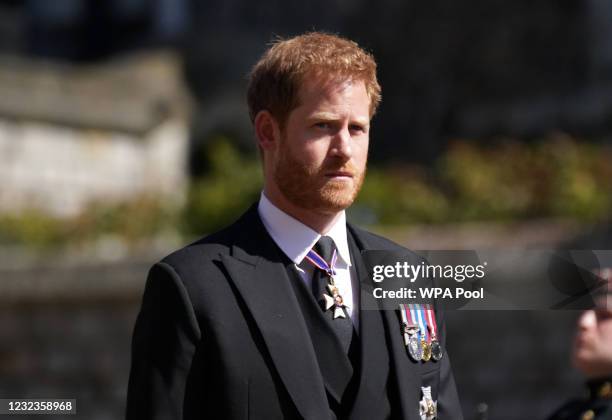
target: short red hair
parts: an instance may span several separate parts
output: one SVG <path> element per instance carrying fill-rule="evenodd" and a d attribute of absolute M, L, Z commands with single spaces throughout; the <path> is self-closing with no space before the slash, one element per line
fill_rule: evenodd
<path fill-rule="evenodd" d="M 252 69 L 249 78 L 247 97 L 251 121 L 254 122 L 256 115 L 263 110 L 268 110 L 283 127 L 290 112 L 299 105 L 299 89 L 308 74 L 327 79 L 340 78 L 364 82 L 370 101 L 370 118 L 374 115 L 381 99 L 381 89 L 376 76 L 376 63 L 372 55 L 365 51 L 355 42 L 338 36 L 319 32 L 313 32 L 286 39 L 280 39 L 274 42 Z"/>

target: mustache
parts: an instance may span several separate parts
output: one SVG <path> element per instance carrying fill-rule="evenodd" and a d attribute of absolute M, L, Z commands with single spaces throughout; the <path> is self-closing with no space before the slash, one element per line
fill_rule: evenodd
<path fill-rule="evenodd" d="M 333 163 L 323 166 L 321 172 L 345 172 L 350 174 L 354 176 L 360 173 L 356 165 L 349 161 L 348 162 L 344 162 L 340 164 L 333 164 Z"/>

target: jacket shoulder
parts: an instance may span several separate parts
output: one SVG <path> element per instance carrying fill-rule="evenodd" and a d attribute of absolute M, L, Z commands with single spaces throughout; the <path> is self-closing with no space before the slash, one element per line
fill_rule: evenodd
<path fill-rule="evenodd" d="M 349 223 L 349 228 L 362 244 L 365 251 L 373 250 L 380 251 L 386 251 L 403 254 L 417 260 L 421 260 L 424 258 L 409 249 L 389 239 L 377 234 L 368 231 L 350 224 Z"/>
<path fill-rule="evenodd" d="M 395 251 L 408 251 L 408 249 L 387 238 L 358 227 L 352 224 L 349 224 L 349 228 L 354 234 L 362 243 L 366 249 L 373 249 Z"/>

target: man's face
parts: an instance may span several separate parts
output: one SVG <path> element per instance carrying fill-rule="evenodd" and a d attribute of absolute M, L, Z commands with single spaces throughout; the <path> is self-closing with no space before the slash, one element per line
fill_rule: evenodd
<path fill-rule="evenodd" d="M 363 81 L 337 80 L 323 80 L 313 77 L 306 77 L 299 94 L 299 106 L 290 113 L 281 134 L 281 138 L 278 148 L 272 157 L 273 180 L 287 200 L 297 207 L 322 213 L 333 213 L 344 209 L 352 204 L 362 184 L 365 174 L 369 141 L 370 101 Z"/>
<path fill-rule="evenodd" d="M 578 330 L 575 341 L 573 356 L 575 365 L 588 377 L 592 378 L 612 375 L 612 308 L 610 299 L 608 296 L 608 303 L 600 303 L 598 309 L 585 311 L 581 316 L 578 323 Z"/>

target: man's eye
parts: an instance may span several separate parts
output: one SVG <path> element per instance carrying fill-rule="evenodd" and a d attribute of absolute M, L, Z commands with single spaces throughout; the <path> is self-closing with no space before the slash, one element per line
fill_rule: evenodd
<path fill-rule="evenodd" d="M 356 132 L 365 132 L 365 128 L 363 126 L 357 125 L 352 125 L 349 127 L 351 131 Z"/>
<path fill-rule="evenodd" d="M 328 129 L 330 128 L 330 124 L 326 122 L 320 122 L 315 124 L 315 127 L 322 129 Z"/>

